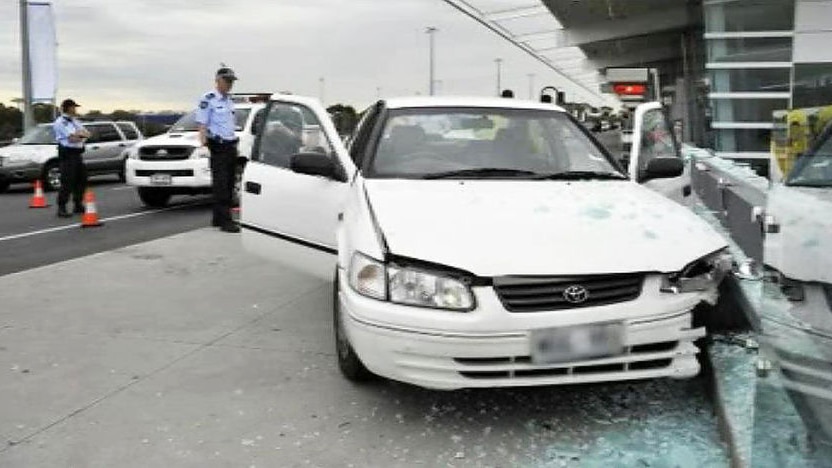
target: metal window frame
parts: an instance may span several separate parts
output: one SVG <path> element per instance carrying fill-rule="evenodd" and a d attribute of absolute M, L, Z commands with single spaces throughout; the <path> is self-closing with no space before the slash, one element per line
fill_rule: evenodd
<path fill-rule="evenodd" d="M 706 63 L 706 69 L 712 70 L 725 69 L 767 69 L 790 68 L 793 66 L 793 62 L 790 61 L 786 62 L 710 62 Z"/>
<path fill-rule="evenodd" d="M 722 99 L 727 100 L 746 100 L 769 99 L 782 99 L 787 100 L 791 98 L 791 92 L 712 92 L 708 94 L 708 98 L 712 100 Z"/>
<path fill-rule="evenodd" d="M 731 31 L 727 32 L 704 32 L 704 40 L 734 39 L 757 38 L 793 38 L 795 35 L 794 31 Z"/>
<path fill-rule="evenodd" d="M 711 122 L 711 129 L 741 129 L 757 129 L 770 130 L 774 128 L 774 122 L 726 122 Z"/>

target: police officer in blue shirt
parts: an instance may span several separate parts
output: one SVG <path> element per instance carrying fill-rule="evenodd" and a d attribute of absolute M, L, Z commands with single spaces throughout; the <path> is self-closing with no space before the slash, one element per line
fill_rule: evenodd
<path fill-rule="evenodd" d="M 237 147 L 238 139 L 235 134 L 234 104 L 229 93 L 237 78 L 233 70 L 224 66 L 216 72 L 216 89 L 203 95 L 199 102 L 195 120 L 199 126 L 199 137 L 203 146 L 207 145 L 211 155 L 210 161 L 212 176 L 214 203 L 212 225 L 219 227 L 222 231 L 236 233 L 241 229 L 231 219 L 232 192 L 234 187 L 235 173 L 238 155 Z"/>
<path fill-rule="evenodd" d="M 82 201 L 83 194 L 87 181 L 86 169 L 82 158 L 85 142 L 91 135 L 76 118 L 79 105 L 73 99 L 65 99 L 61 105 L 62 115 L 54 121 L 53 128 L 58 147 L 58 153 L 60 176 L 60 186 L 57 201 L 58 208 L 57 215 L 61 217 L 72 217 L 66 207 L 71 192 L 73 200 L 75 213 L 84 213 Z"/>

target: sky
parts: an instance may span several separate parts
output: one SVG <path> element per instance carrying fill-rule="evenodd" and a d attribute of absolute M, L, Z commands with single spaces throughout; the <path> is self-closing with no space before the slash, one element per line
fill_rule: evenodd
<path fill-rule="evenodd" d="M 285 91 L 322 98 L 325 105 L 344 103 L 362 109 L 378 98 L 429 93 L 429 38 L 424 29 L 430 25 L 439 29 L 435 36 L 437 95 L 496 95 L 497 57 L 502 58 L 501 87 L 513 89 L 519 98 L 528 98 L 531 73 L 535 90 L 549 84 L 566 88 L 568 100 L 590 100 L 588 93 L 576 94 L 575 89 L 550 68 L 440 0 L 53 0 L 58 43 L 59 100 L 70 97 L 82 104 L 82 111 L 128 109 L 151 111 L 192 109 L 200 95 L 213 87 L 213 74 L 222 62 L 234 68 L 240 79 L 235 86 L 236 92 L 266 92 Z M 22 94 L 18 0 L 3 0 L 0 6 L 0 102 L 9 105 Z"/>

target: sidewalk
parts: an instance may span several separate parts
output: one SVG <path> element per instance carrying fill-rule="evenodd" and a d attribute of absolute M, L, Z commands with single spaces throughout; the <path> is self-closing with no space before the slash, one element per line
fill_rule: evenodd
<path fill-rule="evenodd" d="M 357 386 L 343 379 L 337 369 L 332 336 L 330 286 L 244 253 L 239 237 L 204 229 L 0 278 L 0 466 L 5 467 L 294 467 L 427 467 L 604 466 L 612 459 L 628 466 L 728 466 L 702 379 L 679 381 L 670 379 L 578 386 L 436 392 L 384 380 Z"/>

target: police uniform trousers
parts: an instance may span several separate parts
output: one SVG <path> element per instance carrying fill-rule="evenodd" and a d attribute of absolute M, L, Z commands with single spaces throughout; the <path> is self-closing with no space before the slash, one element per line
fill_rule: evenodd
<path fill-rule="evenodd" d="M 232 203 L 232 193 L 234 188 L 236 164 L 238 155 L 237 142 L 221 141 L 210 139 L 207 144 L 211 155 L 210 161 L 213 185 L 212 190 L 214 199 L 213 216 L 212 224 L 216 226 L 226 226 L 232 223 L 231 213 Z"/>
<path fill-rule="evenodd" d="M 87 172 L 83 160 L 84 148 L 79 148 L 67 147 L 58 145 L 58 154 L 60 173 L 60 186 L 58 194 L 57 203 L 59 208 L 64 208 L 69 200 L 71 193 L 74 204 L 76 208 L 83 207 L 82 202 L 83 196 L 87 183 Z"/>

